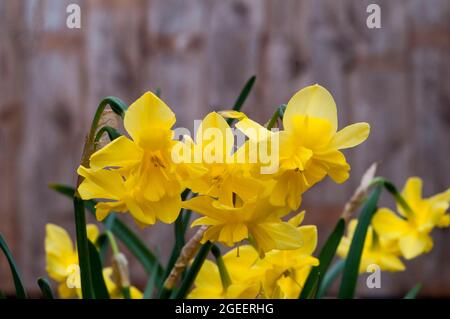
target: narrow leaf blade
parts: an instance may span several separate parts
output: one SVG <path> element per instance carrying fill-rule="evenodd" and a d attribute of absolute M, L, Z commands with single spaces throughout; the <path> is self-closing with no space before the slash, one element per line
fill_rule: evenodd
<path fill-rule="evenodd" d="M 345 264 L 345 260 L 340 259 L 342 260 L 337 261 L 325 274 L 323 278 L 316 296 L 317 298 L 321 298 L 326 295 L 329 289 L 337 278 L 342 272 Z"/>
<path fill-rule="evenodd" d="M 6 257 L 10 267 L 16 292 L 16 297 L 20 299 L 24 299 L 28 297 L 27 296 L 21 276 L 18 268 L 10 250 L 8 246 L 1 233 L 0 234 L 0 247 Z"/>
<path fill-rule="evenodd" d="M 47 299 L 54 299 L 54 294 L 49 282 L 48 281 L 47 279 L 43 277 L 39 277 L 37 280 L 37 283 L 41 291 L 44 298 Z"/>
<path fill-rule="evenodd" d="M 338 297 L 342 299 L 350 299 L 354 297 L 355 290 L 358 277 L 361 258 L 368 228 L 371 222 L 372 217 L 376 210 L 380 194 L 382 189 L 382 185 L 377 185 L 368 200 L 363 207 L 360 215 L 358 219 L 358 223 L 352 240 L 345 264 Z"/>
<path fill-rule="evenodd" d="M 333 231 L 328 238 L 320 252 L 319 256 L 319 260 L 320 264 L 312 269 L 307 279 L 300 295 L 301 300 L 315 295 L 311 293 L 314 289 L 314 287 L 320 287 L 321 279 L 327 271 L 330 264 L 334 257 L 340 242 L 345 230 L 345 220 L 341 218 L 337 223 Z"/>
<path fill-rule="evenodd" d="M 104 280 L 101 261 L 100 256 L 95 245 L 90 241 L 88 241 L 89 256 L 91 265 L 90 269 L 91 269 L 92 286 L 94 294 L 96 299 L 109 299 L 109 294 Z"/>
<path fill-rule="evenodd" d="M 233 106 L 233 110 L 236 111 L 240 111 L 243 105 L 252 89 L 256 79 L 256 76 L 251 76 L 244 86 Z M 227 119 L 228 124 L 230 125 L 232 124 L 234 120 L 233 118 L 228 118 L 230 119 Z"/>
<path fill-rule="evenodd" d="M 422 284 L 418 283 L 405 295 L 404 299 L 416 299 L 416 298 L 422 287 Z"/>

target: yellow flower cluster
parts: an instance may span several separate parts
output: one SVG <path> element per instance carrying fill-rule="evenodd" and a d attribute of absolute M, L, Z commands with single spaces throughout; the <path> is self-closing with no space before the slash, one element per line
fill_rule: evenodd
<path fill-rule="evenodd" d="M 89 167 L 79 166 L 78 172 L 84 179 L 77 190 L 83 199 L 97 199 L 96 218 L 101 221 L 111 212 L 129 212 L 139 226 L 151 225 L 158 221 L 173 223 L 182 209 L 189 209 L 201 215 L 191 226 L 207 225 L 201 242 L 219 242 L 231 247 L 247 239 L 251 246 L 242 246 L 229 252 L 224 258 L 232 283 L 227 288 L 222 285 L 217 266 L 209 261 L 204 264 L 190 297 L 242 297 L 293 298 L 297 297 L 310 270 L 319 261 L 311 256 L 317 244 L 317 229 L 313 226 L 298 227 L 304 216 L 304 212 L 286 222 L 285 217 L 299 208 L 303 193 L 328 175 L 338 184 L 348 179 L 350 167 L 341 150 L 359 145 L 369 136 L 370 126 L 366 123 L 356 123 L 338 131 L 337 109 L 333 97 L 326 89 L 316 84 L 299 91 L 290 100 L 285 108 L 281 130 L 270 130 L 248 118 L 244 113 L 234 111 L 212 112 L 206 115 L 197 129 L 193 138 L 185 133 L 180 140 L 175 137 L 175 115 L 163 101 L 151 92 L 147 92 L 130 106 L 124 115 L 124 127 L 129 136 L 121 136 L 90 156 Z M 181 195 L 188 188 L 194 195 L 190 199 L 182 200 Z M 232 129 L 225 118 L 234 118 L 237 122 Z M 235 129 L 245 138 L 240 142 L 235 139 Z"/>
<path fill-rule="evenodd" d="M 297 229 L 298 235 L 303 241 L 303 245 L 299 248 L 292 250 L 271 250 L 262 259 L 252 246 L 248 245 L 241 246 L 230 251 L 223 257 L 225 267 L 231 280 L 228 286 L 224 287 L 218 267 L 213 262 L 206 260 L 195 281 L 195 287 L 187 298 L 218 298 L 275 298 L 290 299 L 298 297 L 311 268 L 319 264 L 318 259 L 312 256 L 317 244 L 317 230 L 315 226 L 299 226 L 304 218 L 304 211 L 287 222 Z"/>
<path fill-rule="evenodd" d="M 58 289 L 58 293 L 61 298 L 82 298 L 81 290 L 80 273 L 77 250 L 74 246 L 70 237 L 66 230 L 54 224 L 46 224 L 45 248 L 46 256 L 46 270 L 50 278 L 59 283 Z M 107 290 L 111 298 L 122 298 L 122 293 L 118 285 L 113 278 L 113 270 L 110 266 L 103 269 L 103 275 Z M 87 224 L 87 234 L 88 238 L 91 242 L 95 243 L 99 233 L 97 226 L 93 224 Z M 142 294 L 137 288 L 132 286 L 130 289 L 130 294 L 133 299 L 142 299 Z"/>
<path fill-rule="evenodd" d="M 296 228 L 282 219 L 289 213 L 299 208 L 302 194 L 308 189 L 328 175 L 336 182 L 341 183 L 348 179 L 350 167 L 340 150 L 358 145 L 366 139 L 369 133 L 369 124 L 357 123 L 338 131 L 336 105 L 330 93 L 318 84 L 301 90 L 293 96 L 287 105 L 283 119 L 283 130 L 271 132 L 239 112 L 210 113 L 202 121 L 193 139 L 186 135 L 181 141 L 174 138 L 175 115 L 165 103 L 154 94 L 147 92 L 130 106 L 124 117 L 124 127 L 130 137 L 121 136 L 90 156 L 89 168 L 80 166 L 77 172 L 85 178 L 77 190 L 83 199 L 103 199 L 96 206 L 96 218 L 101 221 L 111 212 L 129 212 L 135 221 L 142 226 L 154 224 L 158 220 L 168 224 L 174 222 L 182 208 L 190 209 L 202 215 L 191 226 L 205 225 L 209 227 L 204 234 L 203 241 L 220 242 L 230 246 L 248 238 L 261 255 L 274 249 L 296 249 L 301 247 L 304 243 Z M 280 165 L 268 173 L 261 173 L 264 159 L 251 160 L 252 156 L 262 148 L 269 149 L 268 154 L 275 157 Z M 224 116 L 237 118 L 236 128 L 248 136 L 247 141 L 240 145 L 227 142 L 235 140 L 232 131 Z M 186 188 L 199 195 L 182 203 L 181 194 Z M 200 160 L 186 161 L 186 150 L 195 155 L 199 155 Z"/>
<path fill-rule="evenodd" d="M 422 198 L 422 180 L 416 176 L 408 179 L 401 194 L 411 210 L 409 211 L 398 204 L 397 214 L 388 208 L 379 208 L 373 218 L 365 240 L 360 267 L 360 272 L 366 272 L 369 265 L 374 264 L 378 265 L 382 271 L 401 271 L 406 268 L 400 257 L 410 260 L 433 249 L 433 243 L 431 233 L 435 227 L 448 227 L 450 223 L 450 215 L 446 214 L 450 201 L 450 189 L 429 198 Z M 347 237 L 343 238 L 338 249 L 338 255 L 346 258 L 357 222 L 353 219 L 349 225 Z"/>

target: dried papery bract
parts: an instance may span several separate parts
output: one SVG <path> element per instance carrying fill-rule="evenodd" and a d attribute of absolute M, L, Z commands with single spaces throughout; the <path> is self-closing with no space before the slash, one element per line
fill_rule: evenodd
<path fill-rule="evenodd" d="M 341 219 L 342 217 L 347 223 L 351 217 L 358 209 L 364 201 L 367 195 L 370 188 L 370 183 L 374 178 L 377 170 L 378 164 L 374 162 L 366 171 L 363 175 L 360 184 L 355 191 L 350 199 L 345 205 L 341 215 Z"/>
<path fill-rule="evenodd" d="M 208 227 L 206 226 L 201 226 L 190 240 L 186 244 L 181 251 L 180 255 L 177 260 L 172 270 L 169 275 L 164 284 L 164 289 L 168 290 L 172 290 L 174 288 L 177 281 L 181 274 L 188 265 L 190 261 L 194 256 L 198 249 L 204 233 Z"/>

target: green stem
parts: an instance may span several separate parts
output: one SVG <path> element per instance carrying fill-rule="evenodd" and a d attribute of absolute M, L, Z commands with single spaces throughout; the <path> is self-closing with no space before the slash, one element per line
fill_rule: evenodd
<path fill-rule="evenodd" d="M 190 210 L 184 210 L 183 213 L 183 234 L 186 234 L 189 224 L 192 213 L 192 211 Z"/>
<path fill-rule="evenodd" d="M 412 210 L 409 205 L 401 194 L 392 182 L 382 177 L 375 177 L 370 184 L 370 186 L 374 186 L 379 185 L 383 186 L 394 198 L 396 202 L 400 205 L 407 214 L 411 214 Z"/>
<path fill-rule="evenodd" d="M 117 243 L 112 232 L 108 230 L 106 233 L 108 239 L 112 250 L 115 255 L 120 253 Z"/>
<path fill-rule="evenodd" d="M 130 287 L 128 285 L 127 287 L 123 287 L 122 290 L 122 292 L 124 299 L 131 299 Z"/>
<path fill-rule="evenodd" d="M 76 193 L 73 199 L 75 215 L 76 236 L 78 257 L 80 270 L 81 284 L 82 296 L 86 299 L 93 299 L 94 297 L 90 265 L 88 245 L 88 241 L 86 227 L 86 221 L 84 207 L 84 202 Z"/>
<path fill-rule="evenodd" d="M 106 126 L 101 127 L 96 134 L 94 141 L 96 144 L 100 140 L 104 133 L 107 133 L 109 139 L 112 141 L 121 136 L 121 135 L 117 130 L 110 126 L 104 125 Z"/>
<path fill-rule="evenodd" d="M 276 109 L 271 118 L 267 124 L 266 128 L 269 130 L 270 130 L 274 127 L 277 122 L 278 118 L 282 119 L 283 117 L 286 106 L 285 104 L 282 104 Z"/>
<path fill-rule="evenodd" d="M 103 99 L 98 106 L 92 122 L 88 137 L 86 143 L 84 152 L 82 160 L 82 165 L 88 166 L 88 161 L 90 156 L 95 150 L 96 145 L 94 142 L 96 137 L 98 125 L 102 115 L 107 105 L 109 105 L 112 110 L 118 115 L 123 118 L 124 118 L 127 107 L 125 103 L 118 98 L 110 96 Z"/>
<path fill-rule="evenodd" d="M 208 241 L 204 244 L 203 244 L 188 271 L 186 276 L 183 281 L 179 289 L 175 295 L 175 299 L 184 299 L 195 280 L 212 246 L 212 243 Z"/>
<path fill-rule="evenodd" d="M 232 282 L 222 257 L 220 249 L 216 245 L 212 245 L 211 251 L 216 260 L 217 267 L 218 267 L 221 280 L 224 291 L 226 292 L 228 288 L 231 284 Z"/>

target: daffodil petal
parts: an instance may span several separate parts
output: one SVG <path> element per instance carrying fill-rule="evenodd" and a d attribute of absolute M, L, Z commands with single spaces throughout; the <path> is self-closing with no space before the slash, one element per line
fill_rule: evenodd
<path fill-rule="evenodd" d="M 317 84 L 315 85 L 309 86 L 297 92 L 289 101 L 286 108 L 283 119 L 283 125 L 285 129 L 289 130 L 293 129 L 292 122 L 295 115 L 307 115 L 312 117 L 325 119 L 331 123 L 333 132 L 336 132 L 338 125 L 336 104 L 331 94 L 323 87 Z"/>
<path fill-rule="evenodd" d="M 93 243 L 95 243 L 99 235 L 99 231 L 98 227 L 94 224 L 89 224 L 86 226 L 87 232 L 87 236 L 89 240 Z"/>
<path fill-rule="evenodd" d="M 358 145 L 365 141 L 369 135 L 370 131 L 370 124 L 363 122 L 357 123 L 347 126 L 335 134 L 331 142 L 331 147 L 338 149 L 344 149 L 353 147 Z"/>
<path fill-rule="evenodd" d="M 399 246 L 404 257 L 409 260 L 414 258 L 426 251 L 427 246 L 429 246 L 429 240 L 425 236 L 417 234 L 413 234 L 406 236 L 402 237 L 399 241 Z"/>
<path fill-rule="evenodd" d="M 306 226 L 302 226 L 298 228 L 298 231 L 302 240 L 302 245 L 296 252 L 300 253 L 298 254 L 310 255 L 313 253 L 317 246 L 317 238 L 318 240 L 317 231 L 317 227 L 312 225 L 308 225 Z"/>
<path fill-rule="evenodd" d="M 303 222 L 305 215 L 305 210 L 302 211 L 291 218 L 288 221 L 289 224 L 295 227 L 297 227 Z"/>
<path fill-rule="evenodd" d="M 132 141 L 125 136 L 121 136 L 108 144 L 104 147 L 93 154 L 90 159 L 90 164 L 91 168 L 101 169 L 107 167 L 116 167 L 127 168 L 134 165 L 138 164 L 141 159 L 143 155 L 143 151 Z"/>
<path fill-rule="evenodd" d="M 406 183 L 402 192 L 402 194 L 404 198 L 408 203 L 411 207 L 417 207 L 419 202 L 422 200 L 422 181 L 420 178 L 416 177 L 410 177 L 406 182 Z M 400 207 L 398 211 L 403 211 Z M 413 208 L 413 212 L 414 214 L 414 210 Z"/>
<path fill-rule="evenodd" d="M 276 249 L 285 250 L 296 249 L 301 247 L 304 243 L 297 229 L 291 225 L 287 223 L 283 223 L 271 223 L 263 224 L 259 227 L 262 227 L 272 239 L 274 241 Z"/>
<path fill-rule="evenodd" d="M 96 198 L 111 199 L 118 200 L 125 192 L 123 180 L 121 176 L 118 172 L 109 170 L 101 169 L 96 170 L 87 168 L 80 166 L 77 171 L 77 173 L 85 178 L 78 188 L 78 191 L 82 199 L 91 199 Z"/>
<path fill-rule="evenodd" d="M 387 208 L 382 208 L 377 211 L 373 217 L 372 221 L 372 225 L 379 236 L 384 237 L 387 239 L 394 239 L 400 237 L 408 231 L 408 223 L 404 220 L 395 214 L 394 212 Z"/>
<path fill-rule="evenodd" d="M 157 133 L 159 131 L 169 130 L 174 124 L 176 119 L 175 115 L 163 101 L 151 92 L 147 92 L 129 106 L 125 114 L 124 121 L 124 126 L 126 130 L 134 140 L 139 143 L 144 140 L 150 135 Z"/>

